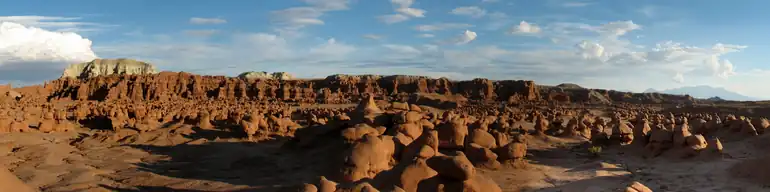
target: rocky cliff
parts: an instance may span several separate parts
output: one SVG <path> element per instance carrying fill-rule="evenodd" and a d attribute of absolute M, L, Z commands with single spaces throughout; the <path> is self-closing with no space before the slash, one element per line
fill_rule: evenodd
<path fill-rule="evenodd" d="M 609 104 L 614 102 L 618 102 L 652 104 L 670 103 L 685 104 L 696 102 L 696 99 L 687 95 L 678 95 L 655 93 L 637 93 L 600 89 L 595 89 L 583 88 L 576 85 L 568 86 L 564 86 L 565 84 L 557 86 L 538 86 L 541 93 L 546 98 L 550 100 L 576 102 L 584 102 L 600 104 Z"/>
<path fill-rule="evenodd" d="M 67 67 L 60 78 L 65 78 L 69 77 L 74 78 L 90 78 L 100 76 L 116 74 L 141 75 L 144 74 L 154 74 L 158 73 L 155 67 L 151 64 L 130 59 L 96 59 L 89 62 L 73 64 Z"/>
<path fill-rule="evenodd" d="M 294 76 L 288 73 L 284 72 L 276 72 L 269 74 L 268 73 L 264 71 L 259 72 L 253 71 L 249 71 L 251 72 L 244 72 L 237 76 L 245 80 L 264 79 L 288 80 L 294 79 Z"/>
<path fill-rule="evenodd" d="M 691 97 L 674 95 L 647 93 L 633 93 L 596 89 L 550 87 L 536 85 L 533 81 L 515 80 L 494 81 L 480 78 L 466 81 L 454 81 L 444 78 L 434 78 L 419 76 L 396 75 L 392 76 L 366 75 L 332 75 L 323 79 L 305 80 L 296 79 L 280 80 L 280 78 L 247 78 L 216 76 L 204 76 L 181 72 L 162 72 L 157 74 L 145 75 L 116 75 L 98 76 L 87 79 L 63 78 L 45 84 L 45 90 L 50 93 L 48 99 L 98 100 L 130 99 L 135 100 L 202 99 L 271 99 L 295 102 L 320 103 L 347 103 L 357 100 L 362 94 L 373 94 L 377 96 L 388 96 L 400 100 L 420 100 L 442 102 L 435 99 L 438 95 L 451 96 L 446 98 L 462 98 L 457 100 L 505 101 L 510 102 L 549 100 L 568 102 L 587 102 L 608 104 L 614 102 L 647 103 L 683 103 L 694 102 Z M 441 104 L 449 107 L 455 104 Z M 416 93 L 421 99 L 415 99 Z"/>
<path fill-rule="evenodd" d="M 266 99 L 276 99 L 288 101 L 332 103 L 343 103 L 355 100 L 363 94 L 388 95 L 394 96 L 399 95 L 421 93 L 448 95 L 456 95 L 467 98 L 479 100 L 539 100 L 539 94 L 533 81 L 503 81 L 495 82 L 484 79 L 477 79 L 469 81 L 451 81 L 445 78 L 436 79 L 427 77 L 398 75 L 392 76 L 364 75 L 331 75 L 324 79 L 306 80 L 293 79 L 289 80 L 281 80 L 270 78 L 259 78 L 249 79 L 220 76 L 204 76 L 181 72 L 162 72 L 157 74 L 147 75 L 119 75 L 97 76 L 86 79 L 64 78 L 55 80 L 46 84 L 44 88 L 50 92 L 49 99 L 100 100 L 122 99 L 143 100 L 163 100 L 179 98 L 200 99 L 208 98 L 213 99 L 234 99 L 243 98 Z"/>

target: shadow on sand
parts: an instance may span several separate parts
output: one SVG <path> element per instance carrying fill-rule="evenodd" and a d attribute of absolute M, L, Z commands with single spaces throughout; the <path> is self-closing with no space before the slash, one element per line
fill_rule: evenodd
<path fill-rule="evenodd" d="M 207 185 L 212 182 L 240 186 L 249 188 L 239 191 L 278 191 L 282 188 L 295 186 L 304 183 L 308 183 L 317 180 L 319 176 L 334 173 L 332 162 L 342 162 L 338 153 L 343 152 L 345 147 L 343 143 L 327 142 L 308 148 L 299 148 L 286 145 L 290 138 L 276 136 L 267 141 L 253 142 L 238 140 L 219 141 L 214 139 L 234 138 L 241 135 L 227 131 L 207 130 L 195 128 L 194 133 L 185 137 L 194 140 L 188 143 L 169 146 L 130 144 L 125 145 L 153 154 L 154 159 L 146 159 L 139 163 L 135 163 L 136 167 L 134 171 L 138 173 L 149 173 L 189 181 L 201 181 L 193 185 Z M 185 189 L 176 189 L 166 186 L 141 186 L 147 183 L 123 183 L 133 188 L 121 188 L 113 186 L 101 186 L 114 191 L 206 191 L 210 189 L 204 187 L 198 188 L 185 186 Z M 196 190 L 187 190 L 191 188 Z"/>

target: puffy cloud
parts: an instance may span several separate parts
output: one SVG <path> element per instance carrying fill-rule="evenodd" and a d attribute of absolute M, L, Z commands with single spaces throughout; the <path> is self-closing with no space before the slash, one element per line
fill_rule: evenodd
<path fill-rule="evenodd" d="M 75 33 L 69 32 L 55 32 L 35 27 L 28 27 L 17 23 L 7 22 L 0 22 L 0 80 L 9 80 L 36 81 L 48 79 L 57 78 L 64 67 L 71 63 L 83 62 L 92 60 L 98 58 L 91 48 L 92 42 Z"/>
<path fill-rule="evenodd" d="M 684 83 L 684 77 L 682 73 L 677 72 L 673 78 L 672 76 L 672 80 L 678 83 Z"/>
<path fill-rule="evenodd" d="M 541 32 L 541 28 L 538 26 L 534 24 L 531 24 L 525 21 L 521 21 L 519 24 L 519 25 L 513 27 L 509 32 L 509 33 L 514 34 L 537 34 Z"/>
<path fill-rule="evenodd" d="M 463 45 L 469 43 L 477 38 L 477 33 L 469 30 L 465 30 L 463 33 L 455 37 L 444 41 L 444 43 L 454 44 L 459 45 Z"/>
<path fill-rule="evenodd" d="M 483 9 L 476 6 L 468 6 L 464 7 L 458 7 L 452 10 L 450 13 L 457 15 L 469 16 L 473 18 L 479 18 L 485 16 L 487 12 Z"/>
<path fill-rule="evenodd" d="M 582 42 L 576 45 L 576 47 L 578 50 L 578 54 L 582 56 L 585 59 L 602 59 L 605 54 L 604 51 L 605 48 L 601 45 L 600 44 L 588 41 L 582 41 Z"/>
<path fill-rule="evenodd" d="M 732 63 L 728 60 L 722 58 L 721 61 L 717 55 L 712 55 L 712 56 L 704 61 L 707 66 L 709 66 L 710 69 L 713 75 L 724 79 L 728 79 L 731 76 L 735 75 L 734 67 Z"/>
<path fill-rule="evenodd" d="M 207 18 L 193 17 L 189 19 L 189 23 L 192 24 L 223 24 L 228 22 L 224 19 L 218 18 Z"/>

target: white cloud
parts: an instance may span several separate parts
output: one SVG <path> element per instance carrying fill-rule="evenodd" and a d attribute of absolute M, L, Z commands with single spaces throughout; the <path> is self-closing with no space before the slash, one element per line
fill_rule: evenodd
<path fill-rule="evenodd" d="M 408 45 L 387 44 L 386 44 L 382 46 L 398 53 L 403 54 L 421 54 L 422 52 L 416 48 Z"/>
<path fill-rule="evenodd" d="M 436 36 L 433 34 L 421 34 L 419 35 L 418 36 L 418 37 L 425 38 L 432 38 Z"/>
<path fill-rule="evenodd" d="M 301 0 L 304 2 L 312 6 L 324 11 L 332 11 L 345 10 L 349 9 L 350 0 Z"/>
<path fill-rule="evenodd" d="M 366 34 L 362 36 L 365 38 L 376 40 L 379 40 L 384 38 L 383 36 L 372 34 Z"/>
<path fill-rule="evenodd" d="M 402 22 L 410 19 L 409 18 L 409 17 L 405 15 L 399 14 L 392 14 L 390 15 L 386 15 L 378 16 L 377 18 L 382 22 L 388 24 L 390 24 Z"/>
<path fill-rule="evenodd" d="M 525 21 L 521 21 L 519 24 L 519 25 L 513 27 L 509 32 L 511 34 L 537 34 L 541 32 L 541 28 L 538 26 L 534 24 L 531 24 Z"/>
<path fill-rule="evenodd" d="M 193 17 L 189 19 L 189 23 L 192 24 L 223 24 L 228 22 L 224 19 L 218 18 L 207 18 Z"/>
<path fill-rule="evenodd" d="M 684 77 L 682 73 L 677 72 L 673 78 L 672 76 L 672 80 L 678 83 L 684 83 L 685 79 L 684 81 Z"/>
<path fill-rule="evenodd" d="M 275 24 L 287 27 L 287 28 L 296 29 L 304 27 L 308 25 L 323 25 L 324 21 L 318 18 L 323 15 L 323 12 L 319 10 L 312 7 L 293 7 L 282 10 L 276 11 L 271 12 L 271 19 Z"/>
<path fill-rule="evenodd" d="M 377 19 L 384 23 L 389 24 L 397 23 L 401 22 L 406 21 L 412 18 L 421 18 L 425 17 L 426 10 L 422 9 L 414 8 L 410 7 L 414 4 L 414 0 L 391 0 L 392 5 L 394 6 L 394 10 L 397 14 L 382 15 L 377 17 Z"/>
<path fill-rule="evenodd" d="M 399 8 L 395 10 L 397 12 L 407 16 L 416 17 L 425 17 L 425 15 L 426 11 L 421 9 L 411 8 Z"/>
<path fill-rule="evenodd" d="M 0 16 L 0 22 L 8 22 L 17 23 L 25 26 L 41 28 L 44 29 L 59 32 L 74 32 L 78 33 L 100 31 L 110 27 L 114 27 L 114 25 L 109 25 L 90 22 L 81 22 L 82 18 L 78 17 L 69 17 L 47 16 L 36 16 Z"/>
<path fill-rule="evenodd" d="M 576 47 L 578 50 L 578 54 L 582 56 L 585 59 L 598 59 L 603 60 L 603 59 L 605 55 L 604 50 L 605 48 L 601 45 L 600 44 L 588 41 L 584 41 L 576 45 Z"/>
<path fill-rule="evenodd" d="M 458 7 L 452 10 L 450 13 L 457 15 L 469 16 L 473 18 L 480 18 L 486 15 L 487 11 L 483 9 L 476 6 L 468 6 L 464 7 Z"/>
<path fill-rule="evenodd" d="M 312 48 L 309 51 L 311 57 L 326 57 L 336 59 L 344 59 L 347 55 L 356 51 L 356 47 L 342 43 L 337 42 L 335 38 L 331 38 L 325 43 Z"/>
<path fill-rule="evenodd" d="M 57 78 L 63 68 L 71 63 L 90 61 L 98 57 L 91 49 L 92 42 L 75 33 L 69 32 L 54 32 L 35 27 L 28 27 L 17 23 L 7 22 L 0 22 L 0 80 L 12 80 L 31 81 Z"/>
<path fill-rule="evenodd" d="M 414 0 L 391 0 L 391 3 L 398 8 L 406 8 L 411 7 L 411 6 L 414 2 Z"/>
<path fill-rule="evenodd" d="M 477 38 L 477 33 L 469 30 L 465 30 L 463 33 L 455 37 L 444 41 L 444 43 L 454 44 L 459 45 L 463 45 L 469 43 Z"/>
<path fill-rule="evenodd" d="M 415 30 L 424 32 L 437 31 L 451 29 L 455 29 L 468 28 L 473 27 L 473 25 L 462 23 L 433 23 L 435 24 L 419 25 L 415 26 Z"/>
<path fill-rule="evenodd" d="M 276 31 L 286 36 L 298 36 L 302 33 L 299 30 L 307 26 L 316 25 L 323 25 L 326 23 L 321 18 L 326 12 L 346 10 L 349 9 L 350 0 L 302 0 L 310 6 L 300 7 L 293 7 L 281 10 L 273 11 L 270 14 L 270 20 L 275 26 L 275 31 Z"/>

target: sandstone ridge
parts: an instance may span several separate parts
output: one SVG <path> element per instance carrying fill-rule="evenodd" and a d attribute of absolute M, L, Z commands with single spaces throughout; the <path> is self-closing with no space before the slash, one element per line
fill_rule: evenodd
<path fill-rule="evenodd" d="M 245 80 L 264 79 L 290 80 L 295 78 L 294 77 L 294 76 L 288 73 L 284 72 L 276 72 L 268 74 L 267 72 L 263 71 L 259 72 L 255 71 L 251 71 L 247 72 L 244 72 L 237 76 Z"/>
<path fill-rule="evenodd" d="M 100 76 L 116 74 L 141 75 L 146 74 L 154 74 L 158 73 L 154 65 L 145 62 L 129 59 L 96 59 L 88 62 L 73 64 L 65 68 L 61 78 L 65 78 L 69 77 L 74 78 L 90 78 Z"/>
<path fill-rule="evenodd" d="M 598 96 L 601 103 L 616 102 L 655 103 L 692 102 L 693 98 L 686 96 L 643 93 L 632 93 L 595 89 L 561 89 L 536 85 L 534 81 L 520 80 L 504 80 L 496 81 L 482 78 L 460 81 L 453 81 L 446 78 L 433 78 L 421 76 L 395 75 L 388 76 L 370 75 L 332 75 L 322 79 L 312 79 L 248 78 L 197 75 L 184 72 L 162 72 L 157 74 L 125 75 L 106 75 L 91 76 L 87 79 L 61 78 L 46 84 L 45 88 L 50 94 L 48 99 L 99 100 L 129 99 L 136 100 L 164 100 L 180 98 L 193 99 L 273 99 L 291 102 L 316 103 L 349 103 L 359 99 L 362 95 L 369 94 L 392 97 L 398 100 L 411 100 L 420 99 L 424 95 L 460 97 L 478 101 L 499 101 L 518 102 L 541 101 L 583 102 L 593 102 Z"/>

